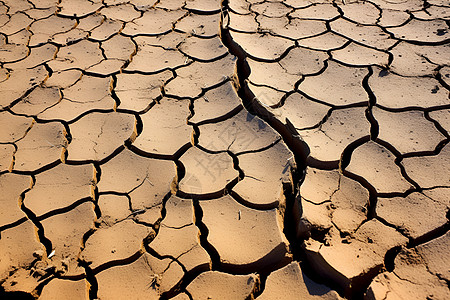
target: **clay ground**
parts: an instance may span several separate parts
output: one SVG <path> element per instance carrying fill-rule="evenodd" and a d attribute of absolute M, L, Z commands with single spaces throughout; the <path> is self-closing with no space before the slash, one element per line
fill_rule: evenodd
<path fill-rule="evenodd" d="M 330 299 L 439 300 L 450 299 L 450 99 L 450 3 L 446 0 L 332 0 L 223 0 L 0 0 L 0 299 L 268 299 Z"/>

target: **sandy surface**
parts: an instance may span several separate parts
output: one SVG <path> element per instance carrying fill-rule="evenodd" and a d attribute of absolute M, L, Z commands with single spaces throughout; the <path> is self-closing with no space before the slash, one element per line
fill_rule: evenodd
<path fill-rule="evenodd" d="M 2 0 L 0 6 L 0 299 L 325 299 L 450 300 L 450 215 L 450 3 L 443 0 L 369 0 L 365 1 L 291 0 L 280 1 L 234 0 Z"/>

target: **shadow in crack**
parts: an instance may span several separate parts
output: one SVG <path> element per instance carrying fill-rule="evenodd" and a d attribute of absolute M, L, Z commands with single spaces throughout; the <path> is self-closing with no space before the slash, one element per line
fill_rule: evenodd
<path fill-rule="evenodd" d="M 6 292 L 1 286 L 0 289 L 0 299 L 5 300 L 28 300 L 28 299 L 32 300 L 36 299 L 30 294 L 25 292 Z"/>

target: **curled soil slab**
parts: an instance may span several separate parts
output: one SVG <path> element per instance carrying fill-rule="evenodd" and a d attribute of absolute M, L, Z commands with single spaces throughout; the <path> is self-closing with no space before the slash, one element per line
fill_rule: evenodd
<path fill-rule="evenodd" d="M 209 228 L 208 240 L 211 245 L 218 253 L 220 257 L 220 263 L 231 269 L 244 270 L 252 272 L 270 267 L 271 261 L 276 260 L 284 262 L 291 259 L 287 251 L 287 243 L 280 230 L 280 217 L 275 209 L 263 211 L 254 210 L 237 203 L 229 195 L 218 199 L 200 202 L 200 206 L 204 214 L 202 220 L 206 227 Z M 264 232 L 263 236 L 258 233 Z M 251 227 L 246 226 L 251 223 Z"/>
<path fill-rule="evenodd" d="M 266 282 L 265 290 L 258 299 L 298 299 L 299 296 L 309 299 L 341 299 L 341 297 L 334 291 L 323 285 L 317 284 L 310 279 L 302 272 L 298 263 L 293 261 L 292 263 L 270 274 Z"/>
<path fill-rule="evenodd" d="M 196 299 L 205 299 L 209 298 L 214 299 L 245 299 L 251 296 L 257 282 L 258 282 L 258 278 L 254 275 L 231 275 L 214 271 L 210 271 L 201 274 L 187 287 L 187 291 Z"/>

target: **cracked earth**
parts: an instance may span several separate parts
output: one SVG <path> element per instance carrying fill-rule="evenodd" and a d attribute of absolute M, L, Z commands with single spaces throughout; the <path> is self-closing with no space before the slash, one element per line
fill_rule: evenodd
<path fill-rule="evenodd" d="M 450 3 L 445 0 L 345 0 L 283 0 L 0 0 L 0 299 L 367 299 L 371 300 L 450 299 Z"/>

